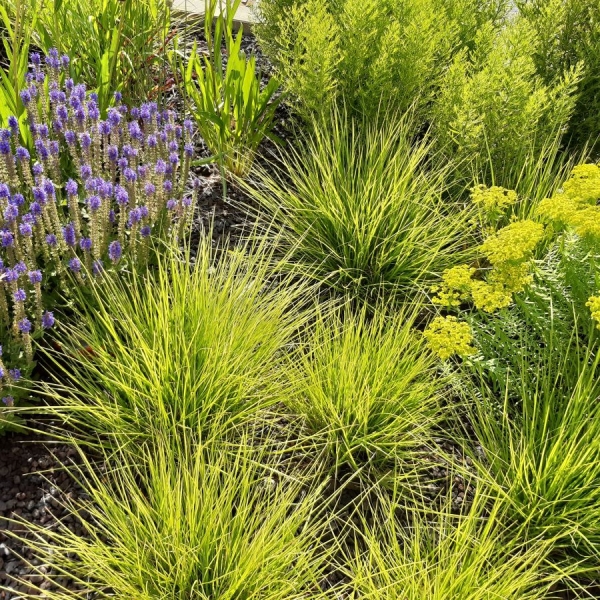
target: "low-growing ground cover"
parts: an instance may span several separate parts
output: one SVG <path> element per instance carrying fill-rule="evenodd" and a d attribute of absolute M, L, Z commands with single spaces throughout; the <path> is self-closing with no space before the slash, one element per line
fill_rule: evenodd
<path fill-rule="evenodd" d="M 511 5 L 470 0 L 409 0 L 400 4 L 264 0 L 256 32 L 273 65 L 253 54 L 257 42 L 233 31 L 233 6 L 211 3 L 200 27 L 174 21 L 163 2 L 82 1 L 46 7 L 14 0 L 1 11 L 5 49 L 0 92 L 1 312 L 3 428 L 0 492 L 0 598 L 238 599 L 567 599 L 600 597 L 600 454 L 598 400 L 600 189 L 593 97 L 598 30 L 593 6 L 584 0 L 561 0 L 554 7 L 564 22 L 532 0 Z M 91 42 L 83 53 L 69 46 L 78 35 L 66 18 L 88 16 Z M 27 435 L 33 440 L 27 485 L 7 457 L 27 456 Z M 57 449 L 53 459 L 40 449 L 40 440 Z M 226 230 L 227 211 L 243 226 Z M 291 127 L 280 129 L 282 115 L 290 116 Z"/>

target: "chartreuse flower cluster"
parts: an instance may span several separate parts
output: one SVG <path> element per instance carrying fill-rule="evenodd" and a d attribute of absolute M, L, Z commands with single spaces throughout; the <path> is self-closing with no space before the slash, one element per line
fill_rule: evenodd
<path fill-rule="evenodd" d="M 477 249 L 482 255 L 481 263 L 486 267 L 477 268 L 463 264 L 447 270 L 443 273 L 441 284 L 431 288 L 436 294 L 433 298 L 433 302 L 446 308 L 457 308 L 468 302 L 472 302 L 477 309 L 490 313 L 510 305 L 514 294 L 523 291 L 531 281 L 530 267 L 533 251 L 544 235 L 544 226 L 531 220 L 514 221 L 490 234 Z M 472 190 L 472 198 L 474 203 L 478 204 L 491 213 L 490 219 L 498 219 L 506 208 L 510 207 L 518 199 L 515 192 L 498 187 L 486 188 L 479 186 Z M 426 332 L 431 345 L 441 358 L 448 358 L 451 354 L 466 354 L 458 351 L 447 354 L 452 345 L 443 346 L 440 342 L 440 335 L 448 333 L 457 325 L 453 317 L 447 317 L 450 321 L 442 328 L 439 316 L 432 323 Z M 470 326 L 462 322 L 461 329 L 465 335 Z M 457 348 L 470 347 L 471 339 L 463 345 Z"/>
<path fill-rule="evenodd" d="M 436 316 L 423 333 L 430 347 L 442 360 L 446 360 L 454 355 L 467 356 L 474 354 L 476 350 L 473 346 L 473 337 L 470 326 L 467 323 L 460 321 L 455 316 Z"/>
<path fill-rule="evenodd" d="M 438 294 L 432 299 L 435 303 L 447 307 L 457 307 L 468 301 L 472 301 L 477 308 L 491 313 L 510 304 L 514 293 L 522 291 L 531 280 L 530 269 L 530 262 L 533 250 L 543 237 L 544 231 L 543 225 L 530 220 L 512 222 L 488 237 L 479 248 L 489 265 L 486 269 L 476 269 L 463 264 L 443 272 L 442 285 L 432 288 Z"/>
<path fill-rule="evenodd" d="M 120 94 L 115 94 L 115 105 L 102 121 L 96 95 L 64 76 L 69 59 L 53 50 L 43 59 L 37 53 L 31 56 L 32 69 L 27 75 L 27 87 L 19 93 L 26 108 L 33 145 L 31 152 L 20 145 L 17 118 L 9 117 L 7 129 L 0 130 L 0 317 L 4 327 L 2 340 L 18 341 L 28 363 L 33 357 L 31 334 L 53 326 L 54 315 L 45 309 L 45 291 L 49 291 L 51 280 L 67 285 L 69 271 L 80 284 L 122 260 L 141 263 L 147 256 L 150 237 L 160 232 L 178 237 L 189 224 L 193 215 L 195 188 L 190 196 L 182 196 L 193 152 L 191 121 L 178 125 L 172 111 L 160 111 L 154 102 L 129 110 L 120 101 Z M 7 370 L 0 364 L 0 376 L 4 384 L 12 382 Z"/>
<path fill-rule="evenodd" d="M 600 192 L 600 167 L 596 164 L 585 164 L 574 167 L 570 177 L 552 198 L 546 198 L 539 204 L 538 211 L 539 215 L 560 226 L 572 228 L 576 234 L 583 238 L 590 238 L 594 241 L 600 239 Z"/>

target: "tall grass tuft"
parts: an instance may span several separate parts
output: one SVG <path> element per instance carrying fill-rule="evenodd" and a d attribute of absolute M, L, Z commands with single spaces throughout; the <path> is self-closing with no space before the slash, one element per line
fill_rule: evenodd
<path fill-rule="evenodd" d="M 340 309 L 327 316 L 319 315 L 311 326 L 308 338 L 284 365 L 288 388 L 284 401 L 294 413 L 302 416 L 308 429 L 321 441 L 338 466 L 349 467 L 366 475 L 370 472 L 394 471 L 397 478 L 411 474 L 419 463 L 419 456 L 433 438 L 432 428 L 439 421 L 442 382 L 434 376 L 435 359 L 425 347 L 424 339 L 413 330 L 416 309 L 404 310 L 391 317 L 381 308 L 370 318 L 365 308 L 357 313 L 347 309 Z"/>
<path fill-rule="evenodd" d="M 600 518 L 600 390 L 598 382 L 598 358 L 594 346 L 583 346 L 576 329 L 567 341 L 559 340 L 561 345 L 550 342 L 537 349 L 535 356 L 526 345 L 513 344 L 514 359 L 512 370 L 506 374 L 504 396 L 491 389 L 484 377 L 476 378 L 479 387 L 471 395 L 471 423 L 483 453 L 476 460 L 485 490 L 507 506 L 506 519 L 515 536 L 525 539 L 543 537 L 553 542 L 553 562 L 568 574 L 577 573 L 598 576 L 600 562 L 600 537 L 597 525 Z"/>
<path fill-rule="evenodd" d="M 248 444 L 240 444 L 234 456 L 215 447 L 199 449 L 191 447 L 179 456 L 167 442 L 144 448 L 139 463 L 126 453 L 103 457 L 107 463 L 107 475 L 100 474 L 95 465 L 87 463 L 79 473 L 90 501 L 70 507 L 77 519 L 77 511 L 83 509 L 90 515 L 84 522 L 85 537 L 80 537 L 61 525 L 54 530 L 31 526 L 36 535 L 30 545 L 41 562 L 52 567 L 57 577 L 66 576 L 81 587 L 59 585 L 58 591 L 45 591 L 45 597 L 53 600 L 84 597 L 147 600 L 189 600 L 258 598 L 266 600 L 288 600 L 323 597 L 318 586 L 323 574 L 327 553 L 320 540 L 323 522 L 316 504 L 322 497 L 318 488 L 302 489 L 300 482 L 280 476 L 275 463 L 260 467 L 263 458 Z M 29 588 L 40 589 L 36 584 L 29 583 Z"/>
<path fill-rule="evenodd" d="M 543 562 L 548 552 L 548 544 L 537 542 L 527 546 L 517 539 L 506 542 L 503 536 L 503 512 L 499 504 L 489 506 L 483 494 L 477 494 L 470 510 L 462 515 L 453 514 L 449 502 L 436 513 L 410 514 L 403 524 L 392 502 L 372 527 L 367 529 L 362 540 L 350 555 L 348 561 L 353 599 L 386 600 L 441 600 L 446 599 L 477 600 L 547 600 L 551 579 L 544 573 Z"/>
<path fill-rule="evenodd" d="M 233 250 L 213 249 L 209 238 L 201 240 L 194 262 L 170 251 L 160 258 L 154 273 L 144 274 L 134 271 L 117 279 L 107 279 L 95 286 L 90 294 L 80 291 L 74 323 L 64 327 L 58 337 L 69 360 L 55 356 L 57 380 L 43 389 L 50 401 L 47 411 L 59 413 L 74 427 L 101 435 L 113 433 L 121 437 L 121 444 L 135 443 L 151 438 L 156 430 L 174 439 L 205 434 L 217 425 L 225 431 L 231 431 L 280 399 L 274 375 L 281 351 L 291 340 L 305 318 L 299 303 L 306 288 L 285 278 L 276 279 L 271 275 L 268 248 L 246 246 Z"/>
<path fill-rule="evenodd" d="M 245 186 L 258 204 L 263 218 L 274 221 L 281 229 L 284 244 L 290 251 L 290 266 L 300 273 L 312 277 L 341 293 L 372 302 L 383 295 L 390 301 L 416 288 L 431 276 L 456 262 L 462 219 L 453 213 L 442 200 L 446 168 L 430 169 L 430 145 L 426 142 L 411 143 L 408 118 L 386 121 L 382 126 L 366 121 L 359 125 L 351 121 L 343 111 L 333 110 L 330 123 L 315 122 L 314 133 L 306 138 L 302 146 L 281 157 L 282 168 L 258 169 L 253 184 Z"/>

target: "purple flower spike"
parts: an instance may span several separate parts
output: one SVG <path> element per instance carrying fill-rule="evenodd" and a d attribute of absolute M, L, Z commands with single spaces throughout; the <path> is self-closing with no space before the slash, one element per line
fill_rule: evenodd
<path fill-rule="evenodd" d="M 33 216 L 37 216 L 41 215 L 42 211 L 42 209 L 41 205 L 37 202 L 32 202 L 29 207 L 29 210 Z"/>
<path fill-rule="evenodd" d="M 6 396 L 2 398 L 2 402 L 8 407 L 13 407 L 14 405 L 14 397 L 10 396 Z"/>
<path fill-rule="evenodd" d="M 57 240 L 56 235 L 52 234 L 48 234 L 45 239 L 47 244 L 52 247 L 56 246 L 57 244 Z"/>
<path fill-rule="evenodd" d="M 111 162 L 116 162 L 118 158 L 119 153 L 118 151 L 118 147 L 114 145 L 112 145 L 108 147 L 108 157 Z"/>
<path fill-rule="evenodd" d="M 65 241 L 68 245 L 72 247 L 76 245 L 76 236 L 75 229 L 72 223 L 69 223 L 62 229 L 63 237 Z"/>
<path fill-rule="evenodd" d="M 19 193 L 15 193 L 12 197 L 10 202 L 16 206 L 21 206 L 24 204 L 25 200 L 23 195 Z"/>
<path fill-rule="evenodd" d="M 70 179 L 69 179 L 65 187 L 67 195 L 69 196 L 73 196 L 77 195 L 78 190 L 78 186 L 76 182 L 74 180 Z"/>
<path fill-rule="evenodd" d="M 113 263 L 117 263 L 120 259 L 122 255 L 122 250 L 120 242 L 117 240 L 111 242 L 108 249 L 108 254 L 110 259 Z"/>
<path fill-rule="evenodd" d="M 129 215 L 128 224 L 130 227 L 136 224 L 141 220 L 142 216 L 140 209 L 136 207 L 129 212 Z"/>
<path fill-rule="evenodd" d="M 89 197 L 87 202 L 89 207 L 92 212 L 95 212 L 101 208 L 102 202 L 100 197 L 96 195 Z"/>
<path fill-rule="evenodd" d="M 119 185 L 115 185 L 115 198 L 117 202 L 120 206 L 124 206 L 128 204 L 129 200 L 129 196 L 127 190 Z"/>
<path fill-rule="evenodd" d="M 103 271 L 103 265 L 102 261 L 98 259 L 93 262 L 92 269 L 93 275 L 96 276 L 100 275 Z"/>
<path fill-rule="evenodd" d="M 21 378 L 21 373 L 20 369 L 16 368 L 9 370 L 9 374 L 10 376 L 15 382 L 20 380 Z"/>
<path fill-rule="evenodd" d="M 27 223 L 22 223 L 19 227 L 19 231 L 22 236 L 27 237 L 31 237 L 33 233 L 33 230 L 31 224 Z"/>
<path fill-rule="evenodd" d="M 22 288 L 21 290 L 20 288 L 15 291 L 13 295 L 13 299 L 15 303 L 24 302 L 25 302 L 27 297 L 26 293 Z"/>
<path fill-rule="evenodd" d="M 88 252 L 91 250 L 92 246 L 92 242 L 91 238 L 82 238 L 80 241 L 80 247 L 84 252 Z"/>
<path fill-rule="evenodd" d="M 184 153 L 186 157 L 190 158 L 193 156 L 194 152 L 194 147 L 192 144 L 188 143 L 184 145 Z"/>
<path fill-rule="evenodd" d="M 140 229 L 140 233 L 142 237 L 149 237 L 151 233 L 151 228 L 149 225 L 145 225 Z"/>
<path fill-rule="evenodd" d="M 65 132 L 65 139 L 67 143 L 69 146 L 73 146 L 75 144 L 76 140 L 76 136 L 74 132 L 69 130 Z"/>
<path fill-rule="evenodd" d="M 0 198 L 5 199 L 11 198 L 10 197 L 10 189 L 8 185 L 4 183 L 0 183 Z"/>
<path fill-rule="evenodd" d="M 53 312 L 47 311 L 42 315 L 42 327 L 45 329 L 49 329 L 53 327 L 55 323 L 55 318 L 53 314 Z"/>
<path fill-rule="evenodd" d="M 18 147 L 16 151 L 16 156 L 17 160 L 22 162 L 31 160 L 30 159 L 30 155 L 27 149 L 23 147 Z"/>
<path fill-rule="evenodd" d="M 8 116 L 8 125 L 12 132 L 16 135 L 18 132 L 18 122 L 17 118 L 13 115 Z"/>
<path fill-rule="evenodd" d="M 151 196 L 156 192 L 156 188 L 152 183 L 148 182 L 149 183 L 146 183 L 144 187 L 144 191 L 147 196 Z"/>
<path fill-rule="evenodd" d="M 31 101 L 31 95 L 29 91 L 30 90 L 24 89 L 20 92 L 20 97 L 22 102 L 26 107 Z"/>
<path fill-rule="evenodd" d="M 127 181 L 132 183 L 136 181 L 137 180 L 137 176 L 136 172 L 132 169 L 130 168 L 126 168 L 123 173 L 123 175 Z"/>
<path fill-rule="evenodd" d="M 174 199 L 169 199 L 166 204 L 167 209 L 171 211 L 175 209 L 177 206 L 177 201 Z"/>
<path fill-rule="evenodd" d="M 27 268 L 24 262 L 20 261 L 14 266 L 14 270 L 20 275 L 26 272 Z"/>
<path fill-rule="evenodd" d="M 12 247 L 14 243 L 14 237 L 12 233 L 8 231 L 4 231 L 1 235 L 1 242 L 3 247 Z"/>
<path fill-rule="evenodd" d="M 86 150 L 91 146 L 92 139 L 89 133 L 86 132 L 80 135 L 80 143 L 82 148 Z"/>
<path fill-rule="evenodd" d="M 83 180 L 85 180 L 92 176 L 92 169 L 90 165 L 86 164 L 85 164 L 83 165 L 82 165 L 80 170 L 80 174 Z"/>
<path fill-rule="evenodd" d="M 9 204 L 6 208 L 4 212 L 4 219 L 9 222 L 13 222 L 18 216 L 19 212 L 18 207 L 12 204 Z"/>
<path fill-rule="evenodd" d="M 28 275 L 31 283 L 33 285 L 41 283 L 42 279 L 42 274 L 40 270 L 35 270 L 33 271 L 29 271 Z"/>
<path fill-rule="evenodd" d="M 122 95 L 121 92 L 117 92 L 119 91 L 115 92 L 114 93 L 114 98 L 116 103 L 120 103 L 122 99 Z"/>
<path fill-rule="evenodd" d="M 79 273 L 81 271 L 82 265 L 82 264 L 79 258 L 75 257 L 69 261 L 69 267 L 71 271 L 75 273 Z"/>
<path fill-rule="evenodd" d="M 31 332 L 32 326 L 31 322 L 25 317 L 18 322 L 18 327 L 20 331 L 24 334 L 28 334 Z"/>

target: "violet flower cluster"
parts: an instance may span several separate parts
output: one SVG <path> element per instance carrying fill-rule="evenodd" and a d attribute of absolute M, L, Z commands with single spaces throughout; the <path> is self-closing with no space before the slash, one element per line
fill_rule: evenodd
<path fill-rule="evenodd" d="M 29 150 L 21 145 L 17 118 L 9 117 L 7 129 L 0 129 L 0 316 L 9 334 L 21 342 L 27 360 L 32 360 L 31 334 L 54 326 L 54 315 L 44 307 L 43 287 L 52 276 L 65 284 L 73 279 L 66 276 L 69 271 L 80 284 L 127 257 L 129 262 L 141 262 L 147 258 L 150 237 L 156 235 L 180 236 L 191 223 L 195 204 L 196 188 L 188 195 L 183 194 L 193 152 L 191 120 L 178 125 L 174 111 L 161 111 L 154 102 L 129 110 L 116 92 L 114 108 L 109 109 L 105 119 L 101 118 L 96 94 L 87 92 L 84 85 L 75 83 L 65 75 L 70 60 L 53 49 L 44 59 L 38 54 L 31 54 L 32 69 L 27 76 L 27 87 L 19 93 L 27 111 L 27 124 L 32 140 Z M 0 379 L 11 378 L 0 359 Z"/>

